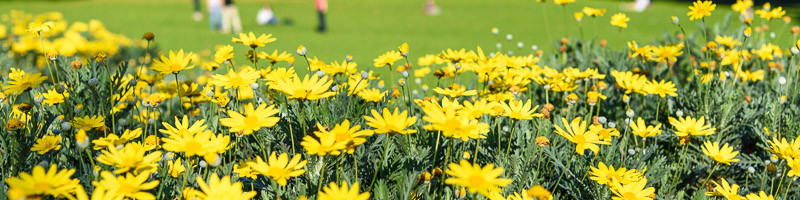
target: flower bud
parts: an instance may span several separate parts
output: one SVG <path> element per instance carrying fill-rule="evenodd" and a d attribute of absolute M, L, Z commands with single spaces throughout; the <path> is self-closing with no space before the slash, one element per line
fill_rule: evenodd
<path fill-rule="evenodd" d="M 258 89 L 259 85 L 258 83 L 252 83 L 251 82 L 250 87 L 254 90 Z"/>
<path fill-rule="evenodd" d="M 307 52 L 306 46 L 305 48 L 303 45 L 298 45 L 297 50 L 296 50 L 298 55 L 303 56 L 305 56 Z"/>
<path fill-rule="evenodd" d="M 782 76 L 778 78 L 778 83 L 782 85 L 786 84 L 787 80 L 785 77 Z"/>
<path fill-rule="evenodd" d="M 174 158 L 174 153 L 172 152 L 168 152 L 164 154 L 163 155 L 163 159 L 169 161 L 169 160 L 173 160 Z"/>
<path fill-rule="evenodd" d="M 405 71 L 401 72 L 401 74 L 404 78 L 408 78 L 409 76 L 409 72 L 408 71 Z"/>
<path fill-rule="evenodd" d="M 630 118 L 634 117 L 635 113 L 632 109 L 628 109 L 626 112 L 626 116 L 629 118 Z"/>
<path fill-rule="evenodd" d="M 75 61 L 72 61 L 71 65 L 72 69 L 79 69 L 83 66 L 82 65 L 81 61 L 77 60 L 73 60 Z"/>
<path fill-rule="evenodd" d="M 96 78 L 92 78 L 88 80 L 87 83 L 91 86 L 93 87 L 97 85 L 98 83 L 98 79 Z"/>
<path fill-rule="evenodd" d="M 514 39 L 513 38 L 512 34 L 507 34 L 506 37 L 506 39 L 510 41 L 510 40 Z"/>
<path fill-rule="evenodd" d="M 72 127 L 70 122 L 62 122 L 60 125 L 60 126 L 63 131 L 67 131 L 71 130 Z"/>
<path fill-rule="evenodd" d="M 316 72 L 317 76 L 321 78 L 325 76 L 325 73 L 321 70 L 319 70 Z"/>
<path fill-rule="evenodd" d="M 143 34 L 142 39 L 149 41 L 153 41 L 155 36 L 154 35 L 152 32 L 147 32 Z"/>
<path fill-rule="evenodd" d="M 519 48 L 523 48 L 524 45 L 523 42 L 519 41 L 517 44 L 518 49 Z"/>
<path fill-rule="evenodd" d="M 607 122 L 607 118 L 602 116 L 598 117 L 598 122 L 601 124 L 606 124 Z"/>
<path fill-rule="evenodd" d="M 671 22 L 676 25 L 680 24 L 679 23 L 679 18 L 675 16 L 671 16 Z"/>
<path fill-rule="evenodd" d="M 675 113 L 677 117 L 682 117 L 684 114 L 682 110 L 677 110 L 679 111 L 675 111 L 677 112 Z"/>
<path fill-rule="evenodd" d="M 338 85 L 335 85 L 331 87 L 331 91 L 336 92 L 340 89 L 339 88 Z"/>
<path fill-rule="evenodd" d="M 608 125 L 609 128 L 616 128 L 616 123 L 612 122 L 609 122 Z"/>
<path fill-rule="evenodd" d="M 75 106 L 73 110 L 76 113 L 80 113 L 83 109 L 84 106 L 82 104 L 79 104 L 75 105 Z"/>
<path fill-rule="evenodd" d="M 364 70 L 361 74 L 361 78 L 364 79 L 368 79 L 369 77 L 369 73 L 365 71 Z"/>
<path fill-rule="evenodd" d="M 492 34 L 496 34 L 495 35 L 499 34 L 499 29 L 495 27 L 494 26 L 491 30 Z"/>
<path fill-rule="evenodd" d="M 748 38 L 751 37 L 752 33 L 752 31 L 751 27 L 746 27 L 743 32 L 743 35 Z"/>

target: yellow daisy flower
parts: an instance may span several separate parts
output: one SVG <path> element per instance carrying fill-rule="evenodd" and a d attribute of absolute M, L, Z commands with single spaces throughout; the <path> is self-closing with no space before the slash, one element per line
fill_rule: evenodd
<path fill-rule="evenodd" d="M 504 169 L 501 167 L 495 168 L 493 164 L 488 164 L 482 167 L 477 164 L 472 164 L 465 160 L 461 160 L 459 164 L 451 163 L 447 166 L 449 166 L 445 173 L 452 177 L 445 180 L 446 184 L 454 185 L 464 187 L 471 193 L 479 193 L 487 198 L 491 193 L 503 191 L 500 188 L 506 186 L 512 182 L 512 179 L 499 178 L 503 173 Z"/>
<path fill-rule="evenodd" d="M 177 54 L 170 49 L 169 56 L 168 58 L 161 54 L 160 60 L 155 60 L 151 68 L 154 71 L 158 72 L 162 74 L 167 74 L 171 73 L 173 74 L 177 74 L 181 71 L 190 69 L 194 68 L 194 65 L 190 65 L 192 58 L 195 57 L 195 54 L 191 52 L 185 53 L 181 48 Z"/>
<path fill-rule="evenodd" d="M 304 168 L 307 163 L 307 160 L 301 160 L 301 155 L 294 155 L 290 161 L 287 153 L 282 153 L 280 156 L 276 156 L 276 152 L 272 152 L 268 159 L 268 163 L 263 161 L 261 157 L 257 157 L 255 161 L 247 162 L 247 165 L 255 172 L 261 175 L 271 177 L 277 183 L 282 186 L 286 186 L 288 178 L 300 176 L 305 172 Z"/>
<path fill-rule="evenodd" d="M 740 151 L 733 151 L 733 147 L 729 147 L 727 143 L 720 147 L 719 142 L 715 142 L 705 141 L 702 149 L 703 153 L 711 158 L 715 161 L 724 164 L 730 165 L 731 162 L 737 162 L 740 160 L 735 158 Z"/>

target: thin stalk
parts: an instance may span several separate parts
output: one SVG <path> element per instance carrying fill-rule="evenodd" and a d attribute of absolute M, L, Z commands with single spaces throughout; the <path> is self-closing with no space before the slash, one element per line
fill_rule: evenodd
<path fill-rule="evenodd" d="M 326 168 L 325 162 L 325 158 L 324 156 L 320 156 L 320 162 L 322 166 L 322 169 L 320 175 L 320 180 L 319 180 L 317 193 L 319 193 L 321 191 L 321 187 L 324 181 L 324 176 Z"/>
<path fill-rule="evenodd" d="M 480 146 L 480 139 L 475 139 L 476 144 L 475 147 L 472 157 L 472 163 L 474 164 L 476 163 L 479 152 L 478 150 Z"/>
<path fill-rule="evenodd" d="M 772 192 L 771 196 L 772 195 L 777 192 L 778 194 L 779 192 L 781 187 L 784 179 L 785 178 L 787 173 L 788 173 L 785 169 L 785 167 L 783 167 L 784 174 L 783 172 L 780 180 L 779 183 L 779 184 L 776 190 L 777 191 Z"/>
<path fill-rule="evenodd" d="M 358 161 L 357 157 L 353 154 L 354 163 L 354 167 L 355 173 L 354 172 L 355 182 L 359 182 L 358 177 Z"/>
<path fill-rule="evenodd" d="M 571 164 L 571 161 L 574 156 L 577 153 L 573 152 L 572 152 L 569 158 L 566 166 L 562 171 L 562 172 L 557 181 L 553 187 L 550 191 L 554 191 L 558 186 L 559 183 L 563 176 L 566 172 Z"/>
<path fill-rule="evenodd" d="M 173 73 L 173 74 L 175 78 L 176 87 L 178 95 L 179 104 L 178 106 L 180 109 L 182 113 L 186 113 L 185 112 L 183 108 L 182 101 L 181 88 L 178 81 L 178 75 L 177 73 Z"/>
<path fill-rule="evenodd" d="M 388 152 L 388 148 L 392 138 L 393 134 L 390 133 L 387 137 L 386 143 L 384 145 L 384 152 L 381 158 L 381 161 L 378 168 L 375 172 L 373 176 L 372 180 L 370 184 L 370 189 L 367 191 L 372 191 L 372 189 L 378 174 L 380 171 L 385 161 L 386 156 Z"/>
<path fill-rule="evenodd" d="M 715 162 L 713 167 L 711 171 L 707 177 L 704 182 L 700 187 L 701 187 L 705 186 L 710 179 L 710 178 L 715 171 L 718 166 L 719 165 Z"/>
<path fill-rule="evenodd" d="M 435 149 L 433 159 L 433 166 L 436 166 L 437 157 L 438 151 L 439 143 L 441 136 L 441 131 L 439 131 L 436 137 L 436 142 L 434 147 Z"/>
<path fill-rule="evenodd" d="M 586 170 L 586 171 L 582 179 L 581 178 L 581 182 L 583 182 L 588 174 L 590 170 Z M 592 166 L 594 162 L 597 157 L 597 154 L 595 154 L 590 164 L 590 169 L 591 167 Z"/>
<path fill-rule="evenodd" d="M 505 165 L 507 162 L 508 156 L 510 149 L 511 144 L 512 142 L 513 134 L 515 130 L 516 124 L 518 122 L 517 120 L 513 120 L 512 125 L 511 131 L 508 139 L 508 143 L 507 148 L 505 153 L 503 165 Z"/>
<path fill-rule="evenodd" d="M 786 189 L 785 188 L 785 192 L 784 196 L 788 199 L 789 195 L 788 197 L 789 188 L 793 182 L 794 179 L 789 179 L 789 182 Z"/>

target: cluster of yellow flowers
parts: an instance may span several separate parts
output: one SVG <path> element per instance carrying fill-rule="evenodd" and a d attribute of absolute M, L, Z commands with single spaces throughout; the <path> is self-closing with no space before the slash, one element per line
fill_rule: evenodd
<path fill-rule="evenodd" d="M 19 59 L 26 57 L 37 59 L 36 66 L 44 66 L 44 63 L 61 55 L 66 56 L 92 57 L 102 54 L 108 57 L 112 57 L 122 49 L 135 44 L 130 39 L 122 35 L 113 33 L 107 30 L 99 20 L 91 20 L 87 22 L 74 22 L 70 24 L 63 18 L 63 14 L 56 12 L 51 12 L 34 15 L 23 11 L 11 10 L 8 14 L 4 14 L 2 18 L 6 25 L 0 24 L 0 39 L 3 45 L 7 45 L 10 49 L 7 56 Z M 36 57 L 37 54 L 48 55 L 45 57 Z"/>
<path fill-rule="evenodd" d="M 741 196 L 731 174 L 711 180 L 717 168 L 742 161 L 735 142 L 715 124 L 727 124 L 720 117 L 697 111 L 686 117 L 675 102 L 687 102 L 681 98 L 708 98 L 710 87 L 735 88 L 743 93 L 767 78 L 765 69 L 778 76 L 787 71 L 785 55 L 800 54 L 800 40 L 788 50 L 764 41 L 760 47 L 746 45 L 753 21 L 745 19 L 741 34 L 719 35 L 697 47 L 683 33 L 676 36 L 677 42 L 641 46 L 630 40 L 614 66 L 596 59 L 586 63 L 571 60 L 581 48 L 567 49 L 571 41 L 562 38 L 557 56 L 549 57 L 539 50 L 526 55 L 451 48 L 417 58 L 416 68 L 409 62 L 410 46 L 406 43 L 378 56 L 363 70 L 348 56 L 342 61 L 327 62 L 310 55 L 307 47 L 299 44 L 295 54 L 306 62 L 308 74 L 297 74 L 294 53 L 264 50 L 277 39 L 267 34 L 243 33 L 231 39 L 232 45 L 219 46 L 207 62 L 193 52 L 171 50 L 158 56 L 148 54 L 154 35 L 150 32 L 143 37 L 148 48 L 134 66 L 110 70 L 107 58 L 132 42 L 104 30 L 99 22 L 76 23 L 68 28 L 59 14 L 31 15 L 12 10 L 13 33 L 1 36 L 12 42 L 10 55 L 43 54 L 49 73 L 34 73 L 12 68 L 0 94 L 2 109 L 8 135 L 16 146 L 30 144 L 28 149 L 41 163 L 26 162 L 27 154 L 13 161 L 15 176 L 7 179 L 9 199 L 61 198 L 73 199 L 153 199 L 177 196 L 186 199 L 250 199 L 258 195 L 279 199 L 285 196 L 312 195 L 321 200 L 338 199 L 365 200 L 379 193 L 372 189 L 392 183 L 399 167 L 387 158 L 400 147 L 423 159 L 402 163 L 419 171 L 410 199 L 422 198 L 421 190 L 427 190 L 431 197 L 479 195 L 492 200 L 520 199 L 553 200 L 553 194 L 568 189 L 559 184 L 575 162 L 584 178 L 570 174 L 572 183 L 589 176 L 612 199 L 653 200 L 657 193 L 646 165 L 629 166 L 625 158 L 641 152 L 670 148 L 679 154 L 670 160 L 677 166 L 707 162 L 711 169 L 700 188 L 710 182 L 706 195 L 737 199 L 774 199 L 763 191 Z M 789 140 L 776 133 L 765 149 L 776 156 L 769 164 L 787 163 L 786 177 L 800 176 L 800 140 Z M 676 188 L 684 169 L 668 169 L 662 176 L 660 195 Z M 690 21 L 710 16 L 716 5 L 709 1 L 696 1 L 689 9 Z M 783 17 L 786 11 L 766 5 L 755 13 L 765 20 Z M 604 16 L 606 9 L 584 7 L 574 18 Z M 534 181 L 517 178 L 529 164 L 536 164 Z M 621 13 L 613 15 L 611 24 L 624 29 L 630 19 Z M 740 0 L 731 7 L 745 16 L 753 1 Z M 339 166 L 352 157 L 354 173 L 342 172 Z M 556 170 L 541 170 L 541 163 L 552 158 Z M 554 183 L 540 183 L 545 171 L 557 178 Z M 359 179 L 359 170 L 368 169 L 372 179 Z M 691 161 L 686 149 L 696 152 L 703 160 Z M 26 39 L 46 44 L 26 49 Z M 234 45 L 248 49 L 244 56 L 235 54 Z M 648 114 L 648 101 L 655 101 L 655 115 Z M 389 66 L 389 79 L 376 71 Z M 555 4 L 565 6 L 575 0 L 554 0 Z M 514 167 L 521 159 L 538 160 Z M 70 63 L 57 62 L 64 58 L 79 57 Z M 670 19 L 683 31 L 677 16 Z M 564 165 L 560 155 L 570 154 Z M 236 63 L 242 56 L 249 64 Z M 575 156 L 592 159 L 572 161 Z M 357 167 L 366 159 L 368 167 Z M 622 158 L 611 165 L 613 156 Z M 82 38 L 88 32 L 94 40 Z M 375 150 L 378 143 L 383 145 L 382 151 Z M 606 49 L 603 44 L 589 48 Z"/>

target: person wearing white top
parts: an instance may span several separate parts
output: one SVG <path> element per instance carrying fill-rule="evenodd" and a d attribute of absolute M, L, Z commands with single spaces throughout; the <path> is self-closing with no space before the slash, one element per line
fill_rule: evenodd
<path fill-rule="evenodd" d="M 206 3 L 207 3 L 207 7 L 209 14 L 209 28 L 213 31 L 218 31 L 222 29 L 222 0 L 207 0 Z"/>
<path fill-rule="evenodd" d="M 257 24 L 262 25 L 275 25 L 279 22 L 273 11 L 269 5 L 266 5 L 262 7 L 262 8 L 258 13 L 256 19 Z"/>

